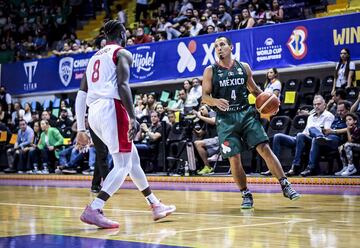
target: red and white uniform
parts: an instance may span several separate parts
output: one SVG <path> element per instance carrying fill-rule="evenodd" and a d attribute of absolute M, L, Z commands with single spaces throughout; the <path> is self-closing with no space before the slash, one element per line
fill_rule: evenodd
<path fill-rule="evenodd" d="M 117 58 L 117 52 L 123 48 L 116 44 L 111 44 L 104 47 L 91 57 L 86 70 L 86 74 L 88 89 L 86 102 L 89 107 L 89 116 L 88 118 L 90 126 L 96 134 L 107 146 L 111 154 L 118 152 L 131 152 L 132 143 L 128 141 L 127 134 L 129 127 L 129 118 L 125 108 L 121 102 L 118 90 L 116 70 Z"/>

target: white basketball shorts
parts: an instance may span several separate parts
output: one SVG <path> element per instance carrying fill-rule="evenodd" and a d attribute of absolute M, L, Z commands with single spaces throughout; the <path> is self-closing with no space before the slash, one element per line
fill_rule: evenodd
<path fill-rule="evenodd" d="M 97 100 L 89 106 L 89 113 L 88 118 L 89 124 L 91 128 L 95 133 L 104 143 L 108 148 L 111 155 L 118 152 L 131 152 L 132 144 L 128 139 L 129 119 L 127 112 L 121 101 L 116 99 L 100 99 Z"/>

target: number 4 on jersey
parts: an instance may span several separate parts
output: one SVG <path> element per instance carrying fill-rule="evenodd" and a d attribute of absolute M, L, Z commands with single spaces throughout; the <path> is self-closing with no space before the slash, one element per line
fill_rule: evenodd
<path fill-rule="evenodd" d="M 232 90 L 231 95 L 231 100 L 232 98 L 235 102 L 236 98 L 236 95 L 235 90 Z"/>

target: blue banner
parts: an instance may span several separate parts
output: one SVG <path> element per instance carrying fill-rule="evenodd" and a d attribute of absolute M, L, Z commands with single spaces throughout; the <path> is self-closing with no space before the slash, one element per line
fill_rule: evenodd
<path fill-rule="evenodd" d="M 220 35 L 225 35 L 233 41 L 233 57 L 249 64 L 253 70 L 260 70 L 274 67 L 281 68 L 309 64 L 315 64 L 338 61 L 340 50 L 345 47 L 350 49 L 352 60 L 360 60 L 360 13 L 272 25 L 243 30 L 230 31 L 225 33 L 200 36 L 146 44 L 128 47 L 129 51 L 133 53 L 133 62 L 131 66 L 131 76 L 130 80 L 132 84 L 145 82 L 158 81 L 201 76 L 205 67 L 217 61 L 213 41 Z M 86 68 L 89 59 L 94 53 L 88 53 L 63 57 L 56 57 L 2 65 L 1 84 L 6 86 L 9 92 L 16 95 L 38 92 L 57 92 L 74 90 L 78 89 L 81 78 Z"/>

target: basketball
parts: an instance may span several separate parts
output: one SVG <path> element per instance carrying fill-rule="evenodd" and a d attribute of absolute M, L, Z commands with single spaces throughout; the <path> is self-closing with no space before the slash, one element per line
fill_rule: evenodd
<path fill-rule="evenodd" d="M 264 92 L 257 96 L 255 104 L 257 110 L 262 114 L 272 114 L 277 112 L 279 108 L 280 104 L 280 102 L 276 95 L 271 93 L 265 92 Z"/>

